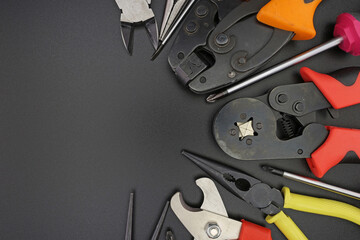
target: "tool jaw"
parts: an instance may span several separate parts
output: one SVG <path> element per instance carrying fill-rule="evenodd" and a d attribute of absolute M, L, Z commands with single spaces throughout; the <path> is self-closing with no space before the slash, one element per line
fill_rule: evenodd
<path fill-rule="evenodd" d="M 124 45 L 129 54 L 132 55 L 133 45 L 133 37 L 134 29 L 137 25 L 144 24 L 152 45 L 156 50 L 158 43 L 158 32 L 157 23 L 153 12 L 150 6 L 148 1 L 144 0 L 134 0 L 130 1 L 126 0 L 116 0 L 116 2 L 121 11 L 120 19 L 121 25 L 121 34 Z"/>
<path fill-rule="evenodd" d="M 284 205 L 284 199 L 281 193 L 278 189 L 270 187 L 270 186 L 264 183 L 258 183 L 251 187 L 244 196 L 243 198 L 246 202 L 259 209 L 266 214 L 271 215 L 273 215 L 279 213 Z"/>
<path fill-rule="evenodd" d="M 211 177 L 229 191 L 238 197 L 267 214 L 275 214 L 280 212 L 280 208 L 284 205 L 284 200 L 279 190 L 272 188 L 268 185 L 261 182 L 260 180 L 240 171 L 219 163 L 211 161 L 207 159 L 185 151 L 182 151 L 183 154 L 197 165 Z M 204 204 L 207 194 L 207 190 L 211 190 L 210 195 L 216 196 L 215 192 L 216 187 L 210 179 L 205 178 L 197 180 L 197 184 L 202 190 L 204 194 Z M 220 200 L 215 201 L 208 198 L 208 202 L 221 202 L 220 194 L 218 197 Z M 206 183 L 203 179 L 207 179 Z M 209 209 L 213 209 L 216 207 L 212 207 Z"/>
<path fill-rule="evenodd" d="M 224 0 L 220 1 L 216 0 L 198 0 L 191 9 L 187 17 L 184 19 L 183 23 L 179 28 L 180 30 L 169 53 L 168 60 L 169 64 L 174 71 L 178 73 L 177 69 L 182 61 L 190 56 L 199 47 L 205 47 L 207 39 L 211 31 L 215 28 L 216 24 L 220 21 L 230 12 L 240 4 L 241 4 L 242 0 Z M 187 84 L 186 77 L 184 84 Z M 183 80 L 179 75 L 179 79 Z"/>
<path fill-rule="evenodd" d="M 228 216 L 227 212 L 220 195 L 216 188 L 215 184 L 211 179 L 207 178 L 203 178 L 197 179 L 195 183 L 202 191 L 204 197 L 203 198 L 203 202 L 200 208 L 204 210 L 218 214 L 223 216 L 228 217 Z"/>
<path fill-rule="evenodd" d="M 225 21 L 232 11 L 212 32 L 207 41 L 206 49 L 210 49 L 210 56 L 214 55 L 211 61 L 198 54 L 199 50 L 195 52 L 207 67 L 195 76 L 191 75 L 192 79 L 189 83 L 189 88 L 196 93 L 208 93 L 227 86 L 243 79 L 251 74 L 270 59 L 274 55 L 291 39 L 292 34 L 288 32 L 259 24 L 256 20 L 255 15 L 245 15 L 244 19 L 231 26 L 224 26 L 222 29 L 220 24 Z M 222 45 L 222 43 L 219 39 L 222 35 L 227 36 L 228 42 Z M 192 64 L 191 61 L 186 64 Z M 246 32 L 250 34 L 242 34 Z"/>
<path fill-rule="evenodd" d="M 305 158 L 310 157 L 311 153 L 321 145 L 327 137 L 328 131 L 323 125 L 315 123 L 309 124 L 303 127 L 299 128 L 300 132 L 293 133 L 293 123 L 290 118 L 283 118 L 282 114 L 274 110 L 261 100 L 253 98 L 239 98 L 228 103 L 219 111 L 214 120 L 213 127 L 213 134 L 217 143 L 222 150 L 230 156 L 237 159 L 244 160 L 276 159 L 297 158 Z M 254 132 L 254 136 L 247 136 L 243 139 L 239 138 L 239 129 L 235 124 L 239 122 L 247 122 L 252 120 Z"/>
<path fill-rule="evenodd" d="M 173 195 L 170 202 L 170 206 L 175 214 L 192 236 L 197 240 L 210 240 L 217 236 L 216 239 L 224 240 L 227 239 L 238 239 L 241 229 L 242 223 L 228 218 L 226 210 L 219 193 L 213 181 L 208 178 L 202 178 L 195 181 L 204 194 L 204 200 L 200 209 L 190 207 L 185 202 L 180 192 Z"/>
<path fill-rule="evenodd" d="M 232 9 L 216 26 L 215 12 L 221 13 L 227 4 L 224 3 L 213 4 L 212 8 L 206 16 L 200 17 L 196 15 L 197 9 L 201 6 L 206 6 L 212 4 L 199 1 L 194 8 L 195 13 L 189 15 L 172 48 L 168 59 L 170 65 L 181 82 L 188 86 L 193 92 L 201 94 L 210 92 L 227 86 L 248 76 L 265 63 L 283 47 L 287 42 L 291 40 L 293 33 L 264 25 L 256 20 L 256 13 L 269 1 L 263 0 L 258 1 L 234 2 L 231 3 Z"/>
<path fill-rule="evenodd" d="M 272 188 L 268 185 L 253 177 L 237 170 L 232 170 L 230 167 L 227 171 L 222 173 L 223 177 L 223 180 L 218 182 L 222 185 L 229 191 L 246 202 L 259 209 L 263 212 L 267 214 L 276 214 L 281 211 L 280 208 L 282 208 L 284 204 L 284 200 L 280 191 L 276 188 Z"/>
<path fill-rule="evenodd" d="M 121 10 L 122 11 L 121 16 L 121 21 L 124 22 L 134 24 L 144 22 L 152 18 L 154 18 L 154 14 L 150 7 L 149 8 L 149 3 L 145 0 L 130 0 L 132 1 L 124 0 L 116 0 L 116 2 L 118 6 Z"/>
<path fill-rule="evenodd" d="M 216 22 L 216 15 L 218 11 L 216 6 L 213 2 L 206 0 L 198 0 L 194 5 L 188 14 L 188 16 L 183 20 L 184 24 L 179 27 L 179 32 L 170 51 L 168 58 L 169 65 L 173 70 L 176 74 L 178 69 L 180 64 L 192 54 L 198 47 L 206 45 L 206 41 L 211 31 L 215 28 Z M 198 16 L 195 11 L 201 6 L 209 11 L 205 16 Z M 183 84 L 187 84 L 187 80 L 184 80 Z M 184 69 L 184 72 L 188 73 Z"/>

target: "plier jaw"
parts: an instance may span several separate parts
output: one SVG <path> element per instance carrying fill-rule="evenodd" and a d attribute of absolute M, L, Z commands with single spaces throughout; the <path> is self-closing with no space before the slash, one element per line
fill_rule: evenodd
<path fill-rule="evenodd" d="M 158 43 L 158 29 L 156 20 L 153 12 L 150 6 L 151 0 L 116 0 L 116 2 L 121 11 L 120 21 L 121 23 L 121 34 L 124 45 L 129 55 L 132 55 L 133 45 L 133 35 L 135 27 L 139 25 L 144 25 L 147 33 L 150 39 L 150 41 L 155 50 L 157 49 Z"/>
<path fill-rule="evenodd" d="M 258 98 L 238 98 L 228 103 L 219 111 L 214 120 L 213 127 L 213 134 L 217 143 L 224 152 L 234 158 L 242 160 L 277 159 L 290 158 L 304 158 L 309 157 L 314 150 L 323 143 L 329 133 L 324 126 L 320 124 L 308 124 L 307 120 L 313 120 L 315 115 L 310 115 L 304 116 L 301 120 L 291 115 L 279 112 L 270 107 L 268 103 L 268 95 Z M 244 126 L 248 127 L 244 130 Z"/>
<path fill-rule="evenodd" d="M 220 240 L 237 239 L 241 240 L 252 239 L 256 239 L 271 240 L 271 233 L 269 229 L 257 225 L 244 220 L 238 221 L 228 218 L 228 216 L 220 195 L 213 181 L 208 178 L 201 178 L 195 181 L 204 194 L 204 201 L 199 209 L 188 206 L 183 199 L 181 193 L 174 194 L 170 203 L 172 210 L 185 227 L 196 240 L 207 240 L 216 239 Z"/>
<path fill-rule="evenodd" d="M 263 212 L 271 215 L 279 213 L 284 204 L 284 199 L 281 193 L 278 189 L 274 188 L 247 174 L 224 165 L 215 162 L 194 154 L 187 151 L 182 151 L 182 154 L 192 161 L 212 178 L 222 185 L 226 189 L 253 206 L 259 209 Z"/>
<path fill-rule="evenodd" d="M 173 195 L 171 199 L 170 206 L 178 218 L 193 237 L 199 240 L 209 240 L 217 236 L 217 239 L 237 239 L 239 235 L 241 227 L 241 222 L 233 220 L 227 217 L 227 213 L 223 203 L 214 183 L 209 178 L 201 178 L 196 181 L 197 184 L 203 192 L 204 196 L 204 201 L 200 209 L 193 208 L 187 205 L 179 192 Z"/>
<path fill-rule="evenodd" d="M 270 59 L 274 55 L 293 37 L 294 32 L 279 29 L 264 25 L 256 20 L 256 15 L 261 8 L 268 2 L 267 0 L 247 1 L 236 1 L 232 0 L 216 1 L 199 0 L 195 5 L 192 11 L 185 20 L 184 24 L 179 33 L 170 52 L 168 60 L 171 67 L 180 81 L 190 88 L 194 92 L 200 94 L 207 93 L 227 86 L 248 76 Z M 202 15 L 200 9 L 204 9 L 205 6 L 207 14 Z"/>

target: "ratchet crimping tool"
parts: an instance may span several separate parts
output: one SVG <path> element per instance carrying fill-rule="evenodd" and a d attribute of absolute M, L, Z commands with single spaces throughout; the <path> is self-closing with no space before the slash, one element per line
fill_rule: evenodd
<path fill-rule="evenodd" d="M 181 152 L 209 175 L 209 176 L 235 195 L 249 204 L 267 214 L 266 221 L 269 223 L 274 223 L 285 236 L 290 240 L 306 240 L 307 238 L 292 220 L 280 209 L 288 208 L 300 211 L 335 217 L 344 219 L 360 225 L 360 209 L 348 204 L 342 202 L 326 199 L 307 196 L 291 193 L 289 188 L 283 187 L 281 192 L 277 189 L 270 186 L 251 176 L 221 164 L 213 162 L 204 158 L 185 151 Z M 252 239 L 262 240 L 261 237 Z M 237 239 L 235 237 L 227 239 Z"/>
<path fill-rule="evenodd" d="M 238 221 L 228 218 L 226 209 L 220 195 L 213 181 L 208 178 L 201 178 L 196 180 L 196 184 L 200 187 L 204 195 L 204 199 L 200 209 L 196 209 L 189 206 L 183 200 L 181 193 L 176 193 L 171 199 L 171 207 L 174 213 L 189 232 L 196 240 L 209 240 L 213 239 L 222 240 L 234 239 L 243 240 L 271 240 L 271 230 L 266 228 L 244 220 Z"/>
<path fill-rule="evenodd" d="M 150 9 L 151 0 L 115 0 L 117 4 L 121 11 L 120 22 L 121 20 L 121 31 L 122 39 L 126 49 L 130 55 L 132 55 L 133 43 L 133 34 L 135 26 L 142 24 L 144 24 L 154 49 L 157 49 L 158 43 L 158 29 L 156 20 L 153 12 L 151 8 Z"/>
<path fill-rule="evenodd" d="M 328 75 L 316 72 L 304 67 L 299 71 L 305 83 L 278 86 L 265 95 L 254 98 L 239 98 L 229 102 L 218 112 L 213 124 L 213 133 L 218 144 L 223 151 L 232 157 L 243 160 L 302 158 L 306 158 L 311 171 L 318 177 L 322 177 L 327 171 L 345 158 L 358 159 L 360 152 L 360 130 L 321 125 L 315 122 L 317 114 L 321 116 L 336 118 L 339 112 L 335 110 L 360 103 L 360 67 L 345 68 Z"/>
<path fill-rule="evenodd" d="M 168 58 L 170 66 L 181 81 L 196 93 L 205 93 L 219 89 L 245 78 L 264 64 L 292 39 L 299 40 L 311 39 L 316 33 L 312 22 L 315 9 L 322 0 L 270 0 L 229 1 L 201 0 L 194 5 L 192 11 L 185 20 L 184 24 L 175 41 Z"/>

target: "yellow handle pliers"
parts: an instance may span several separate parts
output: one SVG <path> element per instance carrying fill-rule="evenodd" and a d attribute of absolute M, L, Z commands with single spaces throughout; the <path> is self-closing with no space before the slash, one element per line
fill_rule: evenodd
<path fill-rule="evenodd" d="M 274 223 L 285 236 L 290 240 L 306 240 L 307 238 L 304 234 L 291 219 L 280 209 L 288 208 L 300 211 L 330 216 L 344 219 L 360 225 L 360 209 L 348 204 L 337 201 L 307 196 L 291 193 L 289 188 L 284 187 L 281 192 L 277 189 L 273 188 L 257 179 L 244 173 L 221 164 L 213 162 L 205 158 L 184 151 L 181 153 L 191 160 L 214 179 L 229 191 L 253 206 L 259 209 L 267 215 L 266 220 L 269 223 Z"/>

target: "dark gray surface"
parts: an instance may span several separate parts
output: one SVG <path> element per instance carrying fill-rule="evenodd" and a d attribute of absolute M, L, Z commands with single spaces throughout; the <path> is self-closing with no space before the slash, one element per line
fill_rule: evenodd
<path fill-rule="evenodd" d="M 217 110 L 229 100 L 242 96 L 257 96 L 278 85 L 297 82 L 301 82 L 298 71 L 301 66 L 308 66 L 319 72 L 329 72 L 345 66 L 360 65 L 360 58 L 350 56 L 337 49 L 331 50 L 301 64 L 269 78 L 215 104 L 206 104 L 203 96 L 194 95 L 179 84 L 167 64 L 168 45 L 154 63 L 149 60 L 153 50 L 143 27 L 135 31 L 134 53 L 132 57 L 127 55 L 120 37 L 119 9 L 113 0 L 74 0 L 70 1 L 38 0 L 31 1 L 1 0 L 0 5 L 0 225 L 0 239 L 124 239 L 129 192 L 135 190 L 134 239 L 149 239 L 166 200 L 177 190 L 182 191 L 186 200 L 190 205 L 199 206 L 202 197 L 193 180 L 205 174 L 181 155 L 180 150 L 184 148 L 242 169 L 248 173 L 276 187 L 289 186 L 293 192 L 340 200 L 360 207 L 360 202 L 265 173 L 258 166 L 264 163 L 305 175 L 311 176 L 304 159 L 249 162 L 232 160 L 216 145 L 211 132 L 212 119 Z M 315 23 L 318 34 L 314 40 L 299 42 L 291 42 L 269 65 L 298 53 L 330 38 L 336 16 L 343 11 L 360 11 L 360 2 L 356 0 L 326 0 L 317 8 Z M 287 210 L 286 211 L 310 239 L 360 239 L 360 227 L 344 220 Z M 273 239 L 285 239 L 275 226 L 266 224 L 263 214 L 219 187 L 220 192 L 231 217 L 237 219 L 243 218 L 271 228 Z M 328 172 L 323 181 L 360 192 L 359 165 L 339 165 Z M 333 123 L 339 126 L 360 128 L 360 105 L 341 110 L 341 120 Z M 191 239 L 189 235 L 170 211 L 164 227 L 172 226 L 177 239 Z M 153 7 L 159 23 L 164 9 L 164 1 L 154 0 Z"/>

